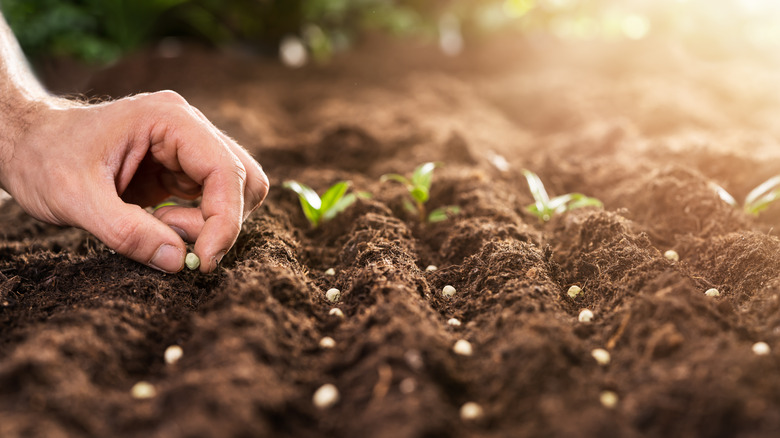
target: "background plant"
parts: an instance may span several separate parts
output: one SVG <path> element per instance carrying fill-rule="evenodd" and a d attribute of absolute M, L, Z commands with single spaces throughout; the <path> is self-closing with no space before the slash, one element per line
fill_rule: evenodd
<path fill-rule="evenodd" d="M 755 216 L 757 216 L 780 198 L 780 175 L 776 175 L 763 182 L 748 193 L 743 203 L 742 208 L 745 213 Z M 711 181 L 711 186 L 723 201 L 736 208 L 740 207 L 735 198 L 722 187 Z"/>
<path fill-rule="evenodd" d="M 324 222 L 332 219 L 356 201 L 358 196 L 365 197 L 369 197 L 369 195 L 364 193 L 357 194 L 347 194 L 350 184 L 348 181 L 342 181 L 335 184 L 325 191 L 321 197 L 311 188 L 303 184 L 296 181 L 287 181 L 282 186 L 293 191 L 298 194 L 301 207 L 305 216 L 313 228 L 316 228 Z"/>
<path fill-rule="evenodd" d="M 392 181 L 399 182 L 405 186 L 411 200 L 404 200 L 404 206 L 409 212 L 416 214 L 421 222 L 439 222 L 447 219 L 451 216 L 460 213 L 460 207 L 456 206 L 444 206 L 427 213 L 426 204 L 430 198 L 430 189 L 433 179 L 433 173 L 438 164 L 433 162 L 426 162 L 417 167 L 409 178 L 403 175 L 394 173 L 386 174 L 381 177 L 381 182 Z"/>
<path fill-rule="evenodd" d="M 602 207 L 603 203 L 598 199 L 586 196 L 580 193 L 570 193 L 550 198 L 540 178 L 533 172 L 529 170 L 523 170 L 523 173 L 528 183 L 530 191 L 535 201 L 534 203 L 526 207 L 527 211 L 535 215 L 542 222 L 549 221 L 554 215 L 579 208 L 591 206 Z"/>

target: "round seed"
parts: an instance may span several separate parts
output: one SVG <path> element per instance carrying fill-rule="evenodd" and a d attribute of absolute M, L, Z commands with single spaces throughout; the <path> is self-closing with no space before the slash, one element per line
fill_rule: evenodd
<path fill-rule="evenodd" d="M 449 285 L 445 285 L 442 290 L 442 295 L 446 297 L 450 297 L 454 295 L 456 293 L 456 289 L 453 286 Z"/>
<path fill-rule="evenodd" d="M 164 353 L 164 358 L 167 365 L 172 365 L 179 361 L 183 355 L 183 350 L 180 346 L 176 345 L 172 345 L 167 347 Z"/>
<path fill-rule="evenodd" d="M 329 315 L 338 317 L 339 318 L 344 318 L 345 316 L 341 309 L 337 308 L 333 308 L 329 311 Z"/>
<path fill-rule="evenodd" d="M 333 303 L 338 302 L 341 296 L 341 291 L 335 288 L 330 288 L 326 293 L 326 299 L 331 302 Z"/>
<path fill-rule="evenodd" d="M 461 321 L 456 318 L 450 318 L 447 322 L 447 324 L 454 327 L 458 327 L 461 326 Z"/>
<path fill-rule="evenodd" d="M 599 348 L 592 350 L 591 355 L 596 360 L 599 365 L 605 366 L 609 364 L 611 360 L 611 356 L 609 352 L 604 349 Z"/>
<path fill-rule="evenodd" d="M 334 339 L 330 337 L 326 336 L 321 339 L 319 343 L 319 346 L 324 349 L 330 349 L 334 347 L 335 347 L 336 343 Z"/>
<path fill-rule="evenodd" d="M 762 356 L 767 355 L 770 353 L 770 349 L 769 345 L 765 342 L 756 342 L 752 347 L 752 351 L 757 355 Z"/>
<path fill-rule="evenodd" d="M 594 315 L 592 311 L 588 309 L 583 309 L 579 314 L 578 318 L 579 322 L 586 323 L 591 322 L 594 317 Z"/>
<path fill-rule="evenodd" d="M 313 402 L 316 407 L 320 409 L 325 409 L 329 408 L 333 406 L 338 402 L 340 397 L 339 392 L 335 385 L 331 384 L 324 384 L 314 393 L 313 398 Z"/>
<path fill-rule="evenodd" d="M 599 398 L 602 405 L 607 408 L 611 409 L 615 407 L 619 401 L 619 397 L 615 392 L 611 391 L 602 391 Z"/>
<path fill-rule="evenodd" d="M 667 250 L 664 254 L 665 258 L 670 261 L 675 262 L 679 261 L 679 257 L 678 253 L 674 250 Z"/>
<path fill-rule="evenodd" d="M 399 387 L 401 393 L 405 394 L 409 394 L 415 391 L 417 384 L 415 378 L 409 377 L 404 379 L 400 382 Z"/>
<path fill-rule="evenodd" d="M 198 256 L 196 254 L 192 253 L 188 253 L 185 258 L 185 263 L 187 267 L 191 270 L 193 270 L 197 269 L 200 265 L 200 260 Z"/>
<path fill-rule="evenodd" d="M 719 289 L 711 288 L 706 291 L 705 290 L 705 295 L 709 297 L 718 297 L 720 296 L 720 292 L 717 290 Z"/>
<path fill-rule="evenodd" d="M 140 381 L 135 384 L 131 389 L 131 396 L 136 399 L 148 399 L 152 398 L 156 396 L 156 390 L 154 386 L 150 383 L 144 381 Z"/>
<path fill-rule="evenodd" d="M 324 275 L 329 276 L 335 276 L 335 270 L 332 268 L 328 268 L 324 273 Z"/>
<path fill-rule="evenodd" d="M 425 269 L 426 272 L 436 271 L 438 269 L 437 266 L 433 265 L 428 265 Z"/>
<path fill-rule="evenodd" d="M 483 408 L 478 404 L 474 402 L 468 402 L 461 406 L 460 411 L 460 418 L 465 421 L 473 421 L 478 419 L 482 417 L 484 413 Z"/>
<path fill-rule="evenodd" d="M 568 289 L 567 294 L 572 299 L 576 298 L 581 294 L 582 290 L 579 286 L 575 285 L 573 285 Z"/>
<path fill-rule="evenodd" d="M 461 339 L 456 342 L 453 347 L 453 352 L 459 355 L 467 356 L 471 356 L 473 352 L 472 345 L 467 340 Z"/>

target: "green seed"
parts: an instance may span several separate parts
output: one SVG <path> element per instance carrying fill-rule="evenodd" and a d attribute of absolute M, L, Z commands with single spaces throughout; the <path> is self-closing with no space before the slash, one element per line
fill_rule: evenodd
<path fill-rule="evenodd" d="M 573 299 L 578 297 L 582 291 L 582 290 L 579 286 L 575 285 L 573 285 L 568 289 L 567 294 L 569 297 Z"/>
<path fill-rule="evenodd" d="M 198 256 L 196 254 L 192 253 L 188 253 L 185 258 L 185 263 L 187 267 L 191 270 L 193 270 L 197 269 L 200 265 L 200 260 Z"/>

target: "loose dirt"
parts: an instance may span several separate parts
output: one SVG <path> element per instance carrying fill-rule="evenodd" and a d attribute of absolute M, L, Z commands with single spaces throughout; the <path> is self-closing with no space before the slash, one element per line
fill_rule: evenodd
<path fill-rule="evenodd" d="M 755 219 L 722 202 L 709 184 L 717 182 L 741 200 L 751 188 L 780 171 L 780 92 L 769 67 L 735 55 L 701 60 L 660 45 L 570 45 L 517 41 L 476 48 L 454 61 L 415 43 L 397 46 L 374 42 L 329 64 L 292 71 L 240 53 L 216 53 L 194 48 L 171 60 L 147 51 L 96 75 L 76 89 L 59 81 L 58 89 L 100 98 L 166 88 L 177 90 L 255 155 L 270 177 L 273 187 L 264 205 L 245 223 L 241 236 L 216 273 L 164 275 L 120 257 L 85 232 L 45 225 L 28 218 L 11 200 L 2 205 L 0 256 L 0 437 L 410 437 L 633 436 L 774 437 L 780 430 L 780 242 L 776 235 L 780 206 Z M 446 222 L 422 225 L 404 210 L 402 186 L 378 181 L 387 172 L 406 173 L 429 159 L 445 163 L 436 171 L 429 206 L 460 205 L 463 213 Z M 350 180 L 354 190 L 374 193 L 318 229 L 310 230 L 294 195 L 280 186 L 293 178 L 321 191 L 338 180 Z M 538 173 L 552 194 L 580 192 L 602 199 L 605 209 L 587 208 L 560 215 L 544 225 L 523 209 L 533 201 L 521 172 L 525 167 Z M 314 407 L 311 395 L 326 382 L 337 386 L 341 401 L 325 411 Z M 156 397 L 134 400 L 129 389 L 140 380 L 154 384 Z M 325 290 L 340 288 L 343 318 L 332 314 Z M 461 420 L 460 407 L 471 400 L 485 410 L 477 420 Z M 180 345 L 185 353 L 178 363 L 167 366 L 162 355 L 169 345 Z M 456 355 L 451 348 L 461 338 L 472 343 L 472 356 Z M 600 366 L 590 354 L 596 347 L 610 351 L 611 363 Z M 618 394 L 618 404 L 610 408 L 599 402 L 605 390 Z M 755 355 L 750 347 L 760 340 L 771 346 L 769 355 Z M 596 315 L 591 323 L 578 323 L 578 313 L 587 307 Z M 583 288 L 576 300 L 565 295 L 571 284 Z M 440 295 L 445 284 L 458 289 L 451 299 Z M 669 248 L 679 252 L 679 263 L 663 258 Z M 318 346 L 325 335 L 336 340 L 333 349 Z M 703 291 L 715 287 L 721 296 L 707 297 Z"/>

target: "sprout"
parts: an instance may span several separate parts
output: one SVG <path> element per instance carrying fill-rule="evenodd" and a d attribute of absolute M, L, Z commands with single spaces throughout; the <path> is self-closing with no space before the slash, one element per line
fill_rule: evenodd
<path fill-rule="evenodd" d="M 719 289 L 711 288 L 705 291 L 705 295 L 709 297 L 719 297 L 720 295 Z"/>
<path fill-rule="evenodd" d="M 138 381 L 131 389 L 131 396 L 136 399 L 147 399 L 154 398 L 157 394 L 156 389 L 151 383 L 144 381 Z"/>
<path fill-rule="evenodd" d="M 335 276 L 335 270 L 332 268 L 328 268 L 324 273 L 324 275 L 329 276 Z"/>
<path fill-rule="evenodd" d="M 191 270 L 193 270 L 197 269 L 200 265 L 200 260 L 198 256 L 196 254 L 192 253 L 188 253 L 185 258 L 185 263 L 187 267 Z"/>
<path fill-rule="evenodd" d="M 749 192 L 744 201 L 742 207 L 744 212 L 754 216 L 758 216 L 763 211 L 767 209 L 769 205 L 780 199 L 780 174 L 770 178 Z M 734 207 L 738 207 L 738 203 L 735 198 L 731 195 L 723 188 L 710 180 L 709 184 L 710 188 L 714 190 L 723 201 Z"/>
<path fill-rule="evenodd" d="M 679 261 L 679 254 L 674 250 L 667 250 L 664 254 L 665 258 L 670 261 L 675 262 Z"/>
<path fill-rule="evenodd" d="M 329 349 L 334 348 L 336 344 L 335 340 L 331 337 L 326 336 L 321 339 L 319 343 L 319 346 L 324 349 Z"/>
<path fill-rule="evenodd" d="M 405 208 L 409 211 L 418 215 L 420 222 L 438 222 L 446 220 L 450 217 L 459 213 L 461 209 L 457 206 L 447 206 L 436 209 L 427 214 L 425 205 L 428 201 L 430 196 L 430 187 L 432 183 L 434 169 L 439 165 L 437 163 L 427 162 L 417 167 L 410 178 L 394 173 L 382 175 L 380 182 L 395 181 L 400 183 L 405 186 L 412 201 L 405 201 Z"/>
<path fill-rule="evenodd" d="M 534 215 L 542 222 L 549 221 L 554 215 L 579 208 L 591 206 L 599 207 L 603 207 L 603 203 L 599 199 L 588 197 L 580 193 L 570 193 L 555 197 L 550 199 L 540 178 L 535 173 L 528 170 L 523 170 L 523 173 L 528 183 L 530 190 L 535 202 L 526 207 L 526 210 Z"/>
<path fill-rule="evenodd" d="M 615 392 L 611 391 L 602 391 L 600 394 L 599 399 L 602 405 L 609 409 L 615 408 L 619 400 L 618 396 Z"/>
<path fill-rule="evenodd" d="M 326 296 L 327 300 L 333 303 L 338 302 L 341 296 L 341 294 L 340 290 L 335 288 L 331 288 L 326 292 Z"/>
<path fill-rule="evenodd" d="M 582 290 L 579 286 L 575 285 L 573 285 L 568 289 L 567 294 L 570 298 L 574 299 L 578 297 L 581 294 Z"/>
<path fill-rule="evenodd" d="M 592 311 L 588 309 L 583 309 L 579 314 L 578 318 L 579 322 L 586 323 L 591 322 L 594 317 L 594 315 Z"/>
<path fill-rule="evenodd" d="M 323 385 L 318 389 L 316 391 L 313 396 L 313 404 L 319 409 L 327 409 L 335 405 L 339 401 L 340 397 L 339 392 L 335 385 L 327 383 Z"/>
<path fill-rule="evenodd" d="M 164 359 L 167 365 L 172 365 L 179 361 L 183 355 L 183 350 L 180 346 L 176 345 L 172 345 L 165 349 L 164 355 Z"/>
<path fill-rule="evenodd" d="M 458 327 L 461 326 L 461 321 L 455 318 L 450 318 L 447 322 L 447 324 L 454 327 Z"/>
<path fill-rule="evenodd" d="M 445 285 L 442 290 L 442 295 L 446 297 L 451 297 L 456 293 L 456 289 L 453 286 L 449 285 Z"/>
<path fill-rule="evenodd" d="M 471 356 L 473 352 L 472 346 L 467 340 L 461 339 L 454 344 L 453 348 L 453 352 L 459 355 L 466 356 Z"/>
<path fill-rule="evenodd" d="M 435 271 L 438 269 L 437 266 L 433 265 L 428 265 L 425 269 L 426 272 L 430 272 Z"/>
<path fill-rule="evenodd" d="M 591 351 L 592 357 L 596 360 L 599 365 L 605 366 L 609 364 L 611 360 L 610 354 L 606 349 L 598 348 Z"/>
<path fill-rule="evenodd" d="M 338 317 L 339 318 L 344 318 L 345 316 L 341 309 L 337 308 L 333 308 L 329 311 L 329 315 Z"/>
<path fill-rule="evenodd" d="M 765 342 L 757 342 L 752 346 L 752 350 L 756 355 L 761 356 L 767 355 L 770 353 L 770 349 L 769 345 Z"/>
<path fill-rule="evenodd" d="M 467 402 L 461 406 L 460 411 L 460 418 L 465 421 L 472 421 L 477 420 L 483 416 L 484 412 L 482 407 L 478 404 L 474 402 Z"/>
<path fill-rule="evenodd" d="M 341 181 L 328 188 L 321 198 L 313 189 L 301 183 L 294 181 L 288 181 L 283 184 L 283 187 L 287 188 L 298 194 L 301 207 L 305 216 L 313 228 L 318 227 L 322 222 L 330 220 L 343 211 L 356 201 L 358 197 L 370 197 L 368 193 L 352 194 L 346 194 L 350 184 L 348 181 Z"/>

